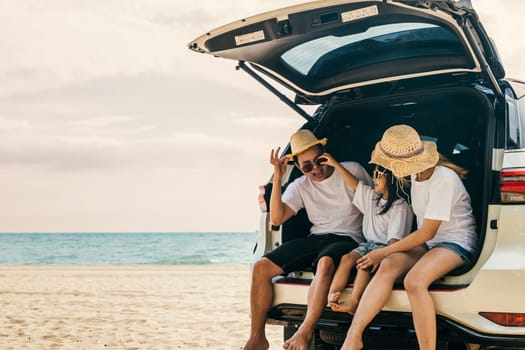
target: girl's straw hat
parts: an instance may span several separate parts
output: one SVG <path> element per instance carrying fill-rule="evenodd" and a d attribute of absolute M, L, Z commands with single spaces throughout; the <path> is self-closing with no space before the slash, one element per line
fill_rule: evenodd
<path fill-rule="evenodd" d="M 291 136 L 290 141 L 291 149 L 292 153 L 288 157 L 293 157 L 297 155 L 318 144 L 326 145 L 327 141 L 327 138 L 317 139 L 315 135 L 309 130 L 304 129 L 298 131 Z"/>
<path fill-rule="evenodd" d="M 431 141 L 421 141 L 417 131 L 408 125 L 397 125 L 391 127 L 385 131 L 381 139 L 376 145 L 372 153 L 370 163 L 377 164 L 391 171 L 398 178 L 421 172 L 436 165 L 439 159 L 436 143 Z"/>

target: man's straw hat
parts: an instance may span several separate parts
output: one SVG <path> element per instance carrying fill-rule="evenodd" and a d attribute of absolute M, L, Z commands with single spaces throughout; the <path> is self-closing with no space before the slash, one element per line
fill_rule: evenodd
<path fill-rule="evenodd" d="M 439 159 L 436 143 L 431 141 L 421 141 L 417 131 L 408 125 L 397 125 L 391 127 L 385 131 L 381 139 L 376 145 L 372 153 L 370 163 L 377 164 L 391 171 L 398 178 L 421 172 L 436 165 Z"/>
<path fill-rule="evenodd" d="M 292 153 L 288 157 L 293 157 L 305 151 L 314 146 L 319 144 L 326 145 L 327 141 L 327 137 L 319 140 L 310 130 L 304 129 L 298 131 L 292 135 L 290 139 L 291 149 Z"/>

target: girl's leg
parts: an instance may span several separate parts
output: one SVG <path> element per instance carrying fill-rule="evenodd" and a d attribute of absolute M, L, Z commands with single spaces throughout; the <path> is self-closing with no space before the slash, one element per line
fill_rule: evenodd
<path fill-rule="evenodd" d="M 431 283 L 456 268 L 462 266 L 463 262 L 460 256 L 448 249 L 444 248 L 434 248 L 427 252 L 408 273 L 404 279 L 404 283 L 411 305 L 414 324 L 420 349 L 423 350 L 432 350 L 436 349 L 436 314 L 433 301 L 428 289 Z"/>
<path fill-rule="evenodd" d="M 354 281 L 351 297 L 355 302 L 355 306 L 354 313 L 357 306 L 359 302 L 365 289 L 369 283 L 371 279 L 372 275 L 371 274 L 368 270 L 363 270 L 359 269 L 357 273 L 356 277 Z"/>
<path fill-rule="evenodd" d="M 361 300 L 358 306 L 345 340 L 341 350 L 355 350 L 362 349 L 363 345 L 362 340 L 362 335 L 366 327 L 381 310 L 390 296 L 394 282 L 398 278 L 408 271 L 426 251 L 423 247 L 419 247 L 410 251 L 401 253 L 396 253 L 389 256 L 382 261 L 380 266 L 363 293 Z"/>
<path fill-rule="evenodd" d="M 332 308 L 333 311 L 341 312 L 345 312 L 349 313 L 353 315 L 355 312 L 360 299 L 365 289 L 371 278 L 371 274 L 366 270 L 358 269 L 353 285 L 352 291 L 350 295 L 344 298 L 339 304 L 335 303 L 331 303 L 327 304 Z"/>
<path fill-rule="evenodd" d="M 344 289 L 348 283 L 350 273 L 352 269 L 355 265 L 360 256 L 357 252 L 350 252 L 342 257 L 333 279 L 329 290 L 328 299 L 328 303 L 336 303 L 339 299 L 341 293 Z"/>

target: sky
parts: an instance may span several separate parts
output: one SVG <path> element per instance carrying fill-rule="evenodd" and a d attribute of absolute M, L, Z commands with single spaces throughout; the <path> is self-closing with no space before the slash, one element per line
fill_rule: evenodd
<path fill-rule="evenodd" d="M 2 0 L 0 4 L 0 216 L 0 232 L 147 232 L 256 231 L 259 227 L 258 187 L 269 180 L 272 169 L 268 162 L 270 149 L 285 146 L 290 136 L 303 122 L 302 118 L 243 72 L 235 70 L 235 62 L 189 51 L 187 45 L 191 40 L 216 27 L 261 12 L 303 2 L 290 0 L 194 0 Z M 525 49 L 522 21 L 525 5 L 524 0 L 471 0 L 487 30 L 496 43 L 508 76 L 525 79 L 525 66 L 522 62 Z"/>

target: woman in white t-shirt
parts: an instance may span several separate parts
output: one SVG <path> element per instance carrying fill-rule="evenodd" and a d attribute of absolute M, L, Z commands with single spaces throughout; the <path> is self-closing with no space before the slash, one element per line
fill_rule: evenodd
<path fill-rule="evenodd" d="M 345 182 L 355 191 L 353 203 L 363 214 L 362 230 L 365 241 L 347 254 L 342 257 L 331 284 L 328 297 L 328 306 L 338 312 L 354 313 L 360 298 L 371 277 L 370 271 L 362 269 L 358 270 L 354 280 L 351 295 L 342 298 L 341 293 L 348 283 L 351 271 L 355 266 L 357 260 L 372 250 L 380 248 L 398 241 L 410 233 L 413 217 L 412 211 L 407 201 L 408 195 L 390 171 L 377 165 L 373 172 L 373 186 L 367 185 L 350 174 L 345 178 Z M 326 156 L 328 165 L 332 163 L 329 156 Z M 333 162 L 336 167 L 337 162 Z"/>
<path fill-rule="evenodd" d="M 359 349 L 363 348 L 362 337 L 365 328 L 382 309 L 389 297 L 395 280 L 405 274 L 404 285 L 411 304 L 413 319 L 420 350 L 435 350 L 437 336 L 435 307 L 428 289 L 431 283 L 453 270 L 471 262 L 477 242 L 474 219 L 469 196 L 461 180 L 465 171 L 440 156 L 434 142 L 421 140 L 416 130 L 406 125 L 396 125 L 386 130 L 372 153 L 371 163 L 378 164 L 390 170 L 399 179 L 411 175 L 411 194 L 412 206 L 417 219 L 417 230 L 395 243 L 368 253 L 358 260 L 356 268 L 378 270 L 363 293 L 341 350 Z"/>

